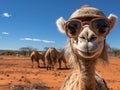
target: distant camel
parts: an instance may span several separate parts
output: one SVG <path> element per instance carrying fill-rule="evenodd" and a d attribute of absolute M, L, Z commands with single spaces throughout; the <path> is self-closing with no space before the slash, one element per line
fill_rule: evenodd
<path fill-rule="evenodd" d="M 57 50 L 58 52 L 57 57 L 59 65 L 59 69 L 61 69 L 61 64 L 63 61 L 65 68 L 69 68 L 67 67 L 67 63 L 65 55 L 65 51 L 63 50 Z"/>
<path fill-rule="evenodd" d="M 34 50 L 31 54 L 30 56 L 31 56 L 32 63 L 32 67 L 33 69 L 33 64 L 34 60 L 37 62 L 38 66 L 38 68 L 40 68 L 39 59 L 41 59 L 44 65 L 45 68 L 46 65 L 45 64 L 44 53 L 39 53 L 39 52 Z"/>
<path fill-rule="evenodd" d="M 45 58 L 46 62 L 47 60 L 47 70 L 51 69 L 49 70 L 54 69 L 56 70 L 57 68 L 57 63 L 59 63 L 59 68 L 61 68 L 61 62 L 63 61 L 65 65 L 65 66 L 67 69 L 66 60 L 64 56 L 64 52 L 60 50 L 56 50 L 56 49 L 52 47 L 50 48 L 46 51 Z"/>

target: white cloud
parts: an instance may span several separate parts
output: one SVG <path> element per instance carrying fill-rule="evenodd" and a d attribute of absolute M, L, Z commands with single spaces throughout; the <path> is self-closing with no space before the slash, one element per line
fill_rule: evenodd
<path fill-rule="evenodd" d="M 7 32 L 2 32 L 2 34 L 6 35 L 10 34 Z"/>
<path fill-rule="evenodd" d="M 42 41 L 42 42 L 47 43 L 55 43 L 55 41 L 43 40 Z"/>
<path fill-rule="evenodd" d="M 33 40 L 30 38 L 23 38 L 20 40 Z"/>
<path fill-rule="evenodd" d="M 35 39 L 35 38 L 31 40 L 36 41 L 41 41 L 43 40 L 37 39 Z"/>
<path fill-rule="evenodd" d="M 46 43 L 55 43 L 55 41 L 45 40 L 43 40 L 35 38 L 23 38 L 19 40 L 33 41 L 41 42 Z"/>
<path fill-rule="evenodd" d="M 6 12 L 7 13 L 3 13 L 2 15 L 3 17 L 7 17 L 8 18 L 12 16 L 10 14 Z"/>

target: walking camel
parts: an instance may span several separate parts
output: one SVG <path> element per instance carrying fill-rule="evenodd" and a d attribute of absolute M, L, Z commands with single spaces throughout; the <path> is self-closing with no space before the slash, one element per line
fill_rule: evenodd
<path fill-rule="evenodd" d="M 39 53 L 39 52 L 35 50 L 31 53 L 30 58 L 31 56 L 32 66 L 33 69 L 33 62 L 36 61 L 38 66 L 39 69 L 40 67 L 39 60 L 41 59 L 44 65 L 44 68 L 46 66 L 45 62 L 44 53 Z"/>
<path fill-rule="evenodd" d="M 109 90 L 107 85 L 103 78 L 95 71 L 95 66 L 98 61 L 98 59 L 106 63 L 108 63 L 108 58 L 106 50 L 106 37 L 114 26 L 118 17 L 112 14 L 110 14 L 107 18 L 105 15 L 102 11 L 96 8 L 87 6 L 82 6 L 81 8 L 76 10 L 70 17 L 66 22 L 61 16 L 56 22 L 59 30 L 60 31 L 68 36 L 69 41 L 66 48 L 66 53 L 70 55 L 70 60 L 73 65 L 75 68 L 71 74 L 67 76 L 60 89 L 61 90 Z"/>
<path fill-rule="evenodd" d="M 66 60 L 64 56 L 64 50 L 57 50 L 56 48 L 52 47 L 51 48 L 47 48 L 49 49 L 47 50 L 45 55 L 45 59 L 47 62 L 47 70 L 52 70 L 50 69 L 57 70 L 57 62 L 59 64 L 59 68 L 61 68 L 61 64 L 62 60 L 65 65 L 65 68 L 67 68 L 67 64 Z"/>
<path fill-rule="evenodd" d="M 63 49 L 59 50 L 57 50 L 57 57 L 56 57 L 58 61 L 59 67 L 59 69 L 62 69 L 62 61 L 64 64 L 64 68 L 66 68 L 67 70 L 68 66 L 67 68 L 67 63 L 65 55 L 65 50 Z"/>

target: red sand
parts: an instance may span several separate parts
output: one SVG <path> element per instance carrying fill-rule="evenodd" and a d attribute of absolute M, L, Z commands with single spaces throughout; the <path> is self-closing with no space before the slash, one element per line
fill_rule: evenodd
<path fill-rule="evenodd" d="M 46 86 L 50 88 L 50 90 L 59 90 L 60 87 L 65 78 L 72 70 L 73 69 L 65 70 L 59 70 L 57 71 L 58 75 L 55 75 L 53 71 L 48 71 L 44 68 L 37 68 L 37 66 L 35 62 L 34 64 L 36 65 L 34 68 L 31 68 L 31 62 L 29 58 L 18 57 L 8 56 L 0 56 L 0 90 L 9 90 L 7 85 L 21 85 L 30 86 L 28 87 L 35 85 L 41 85 L 41 84 Z M 120 90 L 120 58 L 112 58 L 114 57 L 110 58 L 110 62 L 109 66 L 105 66 L 98 64 L 96 68 L 97 68 L 97 70 L 106 81 L 110 90 Z M 40 63 L 41 65 L 42 67 L 42 63 Z"/>

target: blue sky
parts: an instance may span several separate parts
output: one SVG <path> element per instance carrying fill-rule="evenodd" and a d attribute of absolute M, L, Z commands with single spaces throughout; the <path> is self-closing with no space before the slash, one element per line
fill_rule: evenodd
<path fill-rule="evenodd" d="M 112 13 L 118 16 L 118 21 L 115 28 L 111 31 L 110 35 L 108 35 L 107 39 L 107 43 L 110 44 L 111 47 L 118 48 L 120 49 L 120 23 L 119 19 L 120 15 L 120 1 L 118 0 L 0 0 L 0 49 L 13 49 L 17 50 L 22 47 L 32 47 L 36 48 L 40 50 L 44 49 L 44 47 L 49 47 L 54 46 L 52 47 L 60 48 L 64 47 L 67 37 L 59 32 L 56 26 L 56 20 L 60 17 L 62 16 L 66 21 L 72 13 L 73 12 L 80 7 L 85 4 L 88 4 L 89 6 L 96 7 L 103 11 L 107 17 L 110 13 Z"/>

